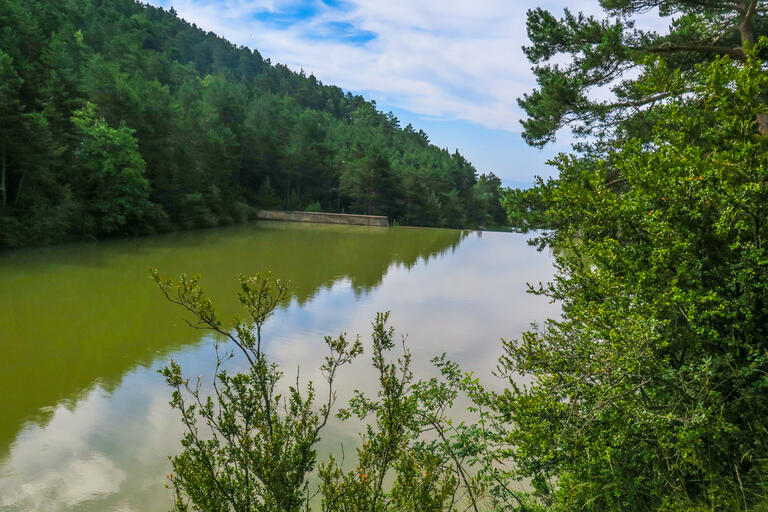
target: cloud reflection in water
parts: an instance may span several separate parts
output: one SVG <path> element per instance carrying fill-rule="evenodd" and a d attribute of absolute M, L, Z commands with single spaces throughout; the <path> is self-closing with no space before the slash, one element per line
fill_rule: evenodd
<path fill-rule="evenodd" d="M 453 251 L 409 267 L 397 263 L 390 266 L 379 286 L 360 294 L 346 277 L 318 291 L 312 299 L 300 304 L 296 301 L 270 319 L 265 331 L 268 352 L 283 366 L 287 379 L 292 380 L 298 367 L 303 381 L 321 379 L 317 367 L 323 354 L 323 336 L 359 332 L 368 348 L 369 325 L 377 311 L 391 310 L 391 324 L 401 333 L 407 333 L 417 376 L 434 375 L 428 360 L 443 352 L 496 387 L 490 376 L 501 350 L 500 337 L 514 338 L 533 321 L 540 321 L 557 313 L 545 300 L 525 294 L 526 282 L 546 281 L 552 274 L 551 259 L 525 244 L 525 237 L 485 232 L 482 237 L 470 236 Z M 57 404 L 45 426 L 28 423 L 16 438 L 0 468 L 0 509 L 7 511 L 37 510 L 42 512 L 99 510 L 118 512 L 168 510 L 172 504 L 171 493 L 164 488 L 165 476 L 171 470 L 167 456 L 178 452 L 181 426 L 175 413 L 168 406 L 169 392 L 156 370 L 168 362 L 165 355 L 148 367 L 139 367 L 126 374 L 110 394 L 97 383 L 75 405 Z M 210 381 L 214 358 L 212 338 L 173 353 L 187 375 Z M 371 389 L 374 383 L 367 353 L 341 374 L 339 400 L 344 401 L 354 389 Z M 357 432 L 333 422 L 318 448 L 321 461 L 343 441 L 350 454 Z"/>

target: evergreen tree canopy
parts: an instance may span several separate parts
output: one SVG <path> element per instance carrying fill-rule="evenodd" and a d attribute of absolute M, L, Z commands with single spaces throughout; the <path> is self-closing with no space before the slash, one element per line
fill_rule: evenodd
<path fill-rule="evenodd" d="M 257 51 L 235 45 L 178 18 L 175 12 L 129 0 L 0 0 L 0 247 L 53 242 L 65 239 L 128 235 L 184 228 L 213 226 L 248 220 L 258 208 L 314 209 L 386 215 L 394 222 L 428 226 L 467 227 L 487 224 L 489 216 L 498 220 L 498 194 L 489 193 L 487 183 L 479 184 L 476 169 L 462 156 L 430 144 L 425 132 L 401 127 L 396 116 L 379 111 L 374 103 L 262 57 Z"/>
<path fill-rule="evenodd" d="M 650 125 L 654 123 L 653 107 L 689 92 L 686 76 L 693 72 L 695 65 L 725 55 L 741 61 L 746 59 L 745 49 L 754 45 L 759 36 L 768 34 L 767 4 L 759 0 L 690 0 L 678 1 L 656 0 L 599 0 L 606 16 L 600 18 L 566 10 L 562 19 L 539 7 L 528 11 L 527 27 L 531 45 L 523 49 L 532 65 L 539 87 L 518 101 L 529 117 L 523 121 L 525 139 L 531 145 L 542 146 L 553 140 L 558 129 L 567 125 L 578 135 L 609 136 L 619 130 L 631 136 L 650 137 Z M 639 17 L 648 13 L 656 13 L 671 20 L 666 34 L 638 28 Z M 566 65 L 552 63 L 559 54 L 569 55 Z M 660 56 L 664 58 L 663 64 L 656 59 Z"/>

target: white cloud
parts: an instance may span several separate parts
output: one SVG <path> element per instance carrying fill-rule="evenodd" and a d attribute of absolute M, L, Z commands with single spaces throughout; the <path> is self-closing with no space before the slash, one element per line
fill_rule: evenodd
<path fill-rule="evenodd" d="M 345 9 L 321 8 L 317 14 L 286 27 L 280 27 L 254 19 L 254 14 L 266 11 L 278 12 L 288 4 L 280 0 L 153 0 L 160 5 L 172 4 L 180 16 L 239 44 L 258 49 L 264 57 L 313 74 L 324 82 L 362 93 L 387 108 L 396 108 L 439 119 L 468 121 L 485 127 L 519 133 L 522 114 L 515 100 L 536 85 L 521 48 L 526 42 L 525 11 L 543 3 L 539 0 L 507 1 L 503 0 L 455 1 L 422 0 L 418 2 L 410 0 L 352 0 Z M 308 39 L 307 34 L 318 32 L 320 26 L 329 22 L 350 23 L 358 30 L 376 33 L 376 39 L 359 46 L 329 39 Z M 565 7 L 597 14 L 598 3 L 583 1 L 543 5 L 558 13 Z"/>
<path fill-rule="evenodd" d="M 507 186 L 528 186 L 535 175 L 550 176 L 554 171 L 544 163 L 559 151 L 568 151 L 574 139 L 568 128 L 560 131 L 557 142 L 543 152 L 525 145 L 519 136 L 523 114 L 516 99 L 536 88 L 535 79 L 520 47 L 528 43 L 525 24 L 526 10 L 539 6 L 560 15 L 565 7 L 601 18 L 602 10 L 597 0 L 516 0 L 438 1 L 434 0 L 153 0 L 148 1 L 157 5 L 175 8 L 180 16 L 237 44 L 256 49 L 267 59 L 312 73 L 326 84 L 336 85 L 374 100 L 382 110 L 395 110 L 402 121 L 427 130 L 434 144 L 452 150 L 457 147 L 482 172 L 495 172 Z M 362 45 L 327 37 L 334 22 L 364 34 L 374 33 L 376 38 Z M 292 24 L 264 22 L 263 12 L 288 15 L 298 7 L 308 8 L 310 14 Z M 638 27 L 663 31 L 669 22 L 654 11 L 638 17 Z M 602 88 L 592 92 L 594 99 L 611 97 L 610 88 Z M 341 1 L 344 7 L 336 10 L 325 5 Z M 568 62 L 567 55 L 556 61 Z"/>
<path fill-rule="evenodd" d="M 56 407 L 51 420 L 46 428 L 23 433 L 12 446 L 10 457 L 0 467 L 0 473 L 6 478 L 0 479 L 0 508 L 5 507 L 52 512 L 78 506 L 92 499 L 114 494 L 119 491 L 126 478 L 125 472 L 106 456 L 89 445 L 87 437 L 100 423 L 101 413 L 108 401 L 107 396 L 98 389 L 91 392 L 73 411 L 62 404 Z M 34 474 L 35 478 L 26 478 L 30 474 Z"/>
<path fill-rule="evenodd" d="M 171 506 L 171 493 L 163 487 L 164 475 L 169 472 L 170 464 L 165 456 L 176 451 L 182 428 L 177 417 L 168 405 L 168 395 L 154 369 L 141 368 L 126 376 L 116 391 L 109 393 L 97 384 L 75 404 L 62 403 L 52 408 L 51 419 L 44 425 L 28 423 L 11 446 L 7 457 L 0 461 L 0 510 L 11 512 L 19 511 L 62 512 L 85 510 L 100 510 L 106 512 L 132 512 L 140 510 L 168 510 Z"/>

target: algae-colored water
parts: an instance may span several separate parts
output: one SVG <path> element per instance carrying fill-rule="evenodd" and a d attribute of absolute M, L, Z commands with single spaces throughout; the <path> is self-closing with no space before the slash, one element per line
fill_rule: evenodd
<path fill-rule="evenodd" d="M 244 226 L 136 239 L 0 252 L 0 511 L 158 511 L 170 508 L 171 494 L 163 485 L 170 468 L 167 457 L 177 452 L 180 424 L 168 405 L 169 393 L 156 371 L 174 357 L 189 375 L 209 376 L 214 358 L 212 338 L 187 326 L 181 311 L 164 301 L 147 275 L 150 266 L 167 275 L 199 273 L 223 320 L 241 314 L 235 296 L 237 275 L 267 270 L 291 282 L 292 299 L 268 322 L 265 334 L 268 353 L 294 378 L 299 367 L 302 379 L 319 379 L 316 368 L 323 353 L 323 336 L 359 332 L 365 342 L 376 311 L 391 310 L 391 324 L 408 336 L 417 374 L 431 375 L 430 358 L 442 352 L 488 378 L 500 351 L 500 337 L 513 338 L 534 321 L 556 314 L 554 307 L 525 293 L 526 283 L 549 279 L 552 270 L 550 257 L 528 246 L 521 235 L 412 228 L 379 228 L 260 222 Z M 367 386 L 371 376 L 365 356 L 345 371 L 339 383 L 342 398 L 354 388 Z M 319 448 L 320 456 L 342 442 L 354 447 L 356 433 L 353 426 L 334 423 Z"/>

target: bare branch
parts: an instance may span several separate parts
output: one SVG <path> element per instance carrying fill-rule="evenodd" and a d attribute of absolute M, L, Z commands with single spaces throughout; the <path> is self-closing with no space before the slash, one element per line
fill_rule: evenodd
<path fill-rule="evenodd" d="M 746 61 L 746 54 L 742 48 L 729 48 L 713 45 L 679 45 L 675 46 L 671 45 L 667 46 L 648 48 L 642 48 L 650 53 L 663 53 L 688 52 L 714 54 L 731 56 L 733 58 L 742 61 Z"/>

